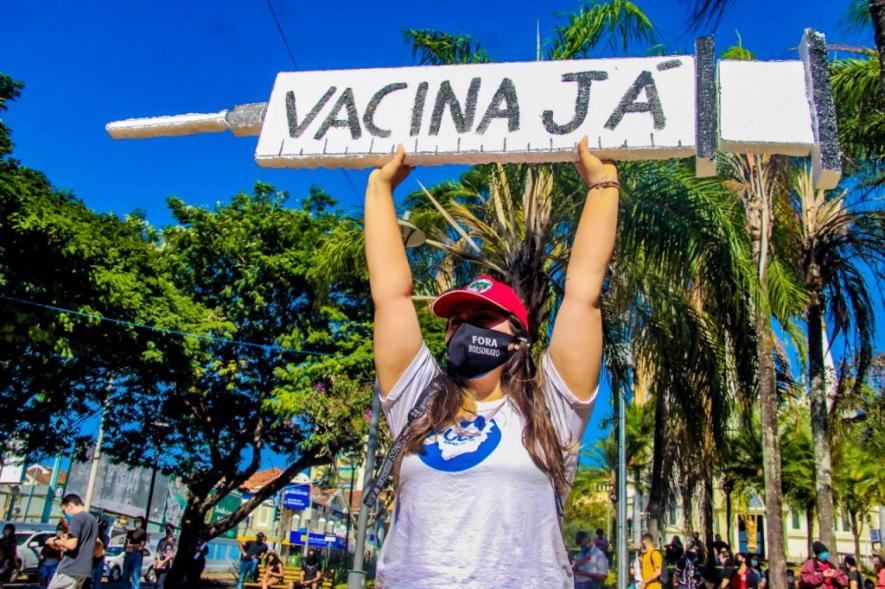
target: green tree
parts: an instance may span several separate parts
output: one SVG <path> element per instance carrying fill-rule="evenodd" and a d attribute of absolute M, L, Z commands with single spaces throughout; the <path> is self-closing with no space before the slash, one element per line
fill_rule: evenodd
<path fill-rule="evenodd" d="M 280 490 L 300 471 L 332 460 L 340 452 L 350 453 L 361 448 L 371 396 L 371 363 L 370 310 L 364 282 L 358 275 L 332 280 L 318 273 L 316 251 L 345 221 L 329 207 L 335 202 L 323 191 L 314 188 L 298 209 L 286 208 L 286 195 L 260 182 L 252 194 L 241 194 L 209 211 L 174 199 L 169 203 L 177 224 L 164 228 L 158 245 L 164 270 L 173 282 L 221 323 L 196 341 L 189 370 L 177 372 L 175 382 L 130 391 L 125 405 L 108 418 L 109 454 L 130 464 L 150 465 L 178 477 L 187 488 L 187 502 L 182 516 L 179 555 L 170 574 L 170 584 L 178 585 L 199 533 L 211 537 L 232 528 L 268 497 Z M 227 516 L 209 523 L 209 510 L 275 455 L 287 460 L 280 475 Z"/>
<path fill-rule="evenodd" d="M 794 405 L 786 410 L 782 415 L 780 442 L 782 477 L 782 487 L 784 496 L 794 509 L 800 508 L 805 511 L 807 534 L 807 554 L 812 554 L 814 514 L 819 503 L 815 481 L 815 450 L 813 446 L 811 430 L 809 426 L 809 412 L 804 406 Z M 820 539 L 829 546 L 835 543 L 829 545 L 821 532 Z"/>
<path fill-rule="evenodd" d="M 13 440 L 18 450 L 27 454 L 56 453 L 75 445 L 81 455 L 87 446 L 78 434 L 81 421 L 92 413 L 112 380 L 122 386 L 136 386 L 145 382 L 168 382 L 177 368 L 188 363 L 188 346 L 179 336 L 138 328 L 136 324 L 184 330 L 203 322 L 202 311 L 179 293 L 160 270 L 143 222 L 134 215 L 123 219 L 111 214 L 96 214 L 69 193 L 56 190 L 44 175 L 24 166 L 6 154 L 0 160 L 0 332 L 0 448 L 5 449 Z M 4 76 L 0 80 L 3 96 L 0 107 L 16 96 L 21 85 Z M 6 127 L 0 129 L 0 148 L 11 146 Z"/>
<path fill-rule="evenodd" d="M 780 222 L 791 225 L 796 266 L 803 280 L 807 297 L 804 311 L 807 329 L 809 393 L 811 408 L 811 428 L 814 439 L 814 465 L 817 506 L 821 541 L 828 545 L 835 545 L 831 458 L 831 425 L 834 407 L 839 393 L 836 376 L 826 374 L 824 332 L 826 315 L 835 330 L 835 338 L 844 333 L 846 342 L 841 373 L 845 373 L 848 361 L 852 359 L 856 362 L 855 383 L 863 383 L 872 358 L 874 336 L 874 305 L 865 272 L 881 281 L 885 254 L 885 214 L 871 203 L 854 198 L 846 191 L 821 191 L 814 188 L 810 170 L 801 167 L 795 174 L 789 208 L 784 207 Z"/>
<path fill-rule="evenodd" d="M 790 272 L 789 266 L 779 253 L 778 228 L 773 223 L 776 203 L 784 201 L 788 193 L 788 160 L 777 156 L 751 154 L 743 155 L 725 154 L 723 158 L 733 179 L 729 185 L 743 204 L 752 251 L 751 257 L 755 271 L 754 287 L 751 291 L 756 348 L 758 402 L 760 410 L 762 451 L 765 483 L 764 489 L 767 524 L 767 549 L 772 568 L 773 585 L 781 587 L 781 579 L 786 579 L 783 526 L 783 503 L 781 465 L 778 428 L 777 372 L 775 362 L 777 339 L 772 327 L 773 317 L 789 331 L 793 329 L 792 319 L 799 314 L 804 297 L 798 278 Z"/>

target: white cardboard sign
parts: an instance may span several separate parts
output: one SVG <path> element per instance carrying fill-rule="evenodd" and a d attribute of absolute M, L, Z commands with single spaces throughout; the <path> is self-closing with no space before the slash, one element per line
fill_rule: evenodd
<path fill-rule="evenodd" d="M 614 59 L 279 73 L 272 91 L 256 152 L 256 160 L 263 166 L 325 166 L 366 167 L 387 161 L 399 142 L 407 148 L 410 163 L 422 164 L 519 161 L 547 162 L 574 159 L 575 145 L 586 134 L 591 146 L 610 158 L 635 159 L 683 157 L 695 154 L 694 58 L 690 56 Z"/>
<path fill-rule="evenodd" d="M 817 187 L 835 188 L 841 174 L 841 160 L 825 39 L 820 33 L 807 29 L 799 47 L 800 61 L 722 61 L 716 64 L 712 36 L 696 40 L 695 55 L 652 57 L 278 73 L 269 102 L 242 105 L 216 113 L 132 119 L 110 123 L 106 128 L 113 138 L 133 138 L 230 131 L 239 136 L 260 134 L 255 154 L 258 165 L 274 167 L 367 167 L 384 163 L 400 142 L 406 147 L 409 164 L 569 161 L 576 159 L 576 144 L 585 134 L 596 155 L 614 159 L 662 159 L 695 156 L 698 175 L 714 175 L 716 151 L 811 155 Z"/>

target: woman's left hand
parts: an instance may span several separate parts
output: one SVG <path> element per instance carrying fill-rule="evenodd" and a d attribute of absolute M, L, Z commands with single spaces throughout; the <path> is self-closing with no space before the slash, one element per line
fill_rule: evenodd
<path fill-rule="evenodd" d="M 588 140 L 586 136 L 581 139 L 578 145 L 579 160 L 575 164 L 577 170 L 588 187 L 601 182 L 612 181 L 618 181 L 618 174 L 614 163 L 610 160 L 601 160 L 590 152 L 588 145 Z"/>

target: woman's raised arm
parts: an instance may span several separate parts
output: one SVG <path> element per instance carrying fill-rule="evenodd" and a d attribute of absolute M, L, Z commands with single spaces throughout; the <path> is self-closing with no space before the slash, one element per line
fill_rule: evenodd
<path fill-rule="evenodd" d="M 422 339 L 418 318 L 411 298 L 412 288 L 412 277 L 397 220 L 392 191 L 408 174 L 411 168 L 404 165 L 405 151 L 400 145 L 397 153 L 388 163 L 372 172 L 367 185 L 365 200 L 365 247 L 372 298 L 375 310 L 374 323 L 374 345 L 375 363 L 382 396 L 386 395 L 396 383 L 420 348 Z"/>
<path fill-rule="evenodd" d="M 567 271 L 564 298 L 556 319 L 549 351 L 553 363 L 569 388 L 580 400 L 589 399 L 598 385 L 602 356 L 602 323 L 600 301 L 603 280 L 613 250 L 617 226 L 618 200 L 617 171 L 613 163 L 603 163 L 588 150 L 586 136 L 579 144 L 579 162 L 575 165 L 589 189 L 572 247 Z"/>

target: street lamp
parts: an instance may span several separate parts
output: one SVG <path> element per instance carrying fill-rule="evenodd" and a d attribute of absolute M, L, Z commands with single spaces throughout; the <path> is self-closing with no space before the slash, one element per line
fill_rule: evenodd
<path fill-rule="evenodd" d="M 365 503 L 361 502 L 358 519 L 356 543 L 352 570 L 348 574 L 347 589 L 360 589 L 364 586 L 365 576 L 363 565 L 366 535 L 369 513 L 369 508 Z M 363 484 L 363 492 L 371 487 L 375 462 L 379 421 L 381 410 L 381 399 L 380 388 L 376 379 L 373 389 L 373 400 L 367 446 L 365 470 Z M 408 221 L 409 213 L 407 212 L 398 220 L 404 245 L 408 248 L 417 247 L 424 244 L 426 240 L 425 234 L 419 229 Z"/>

